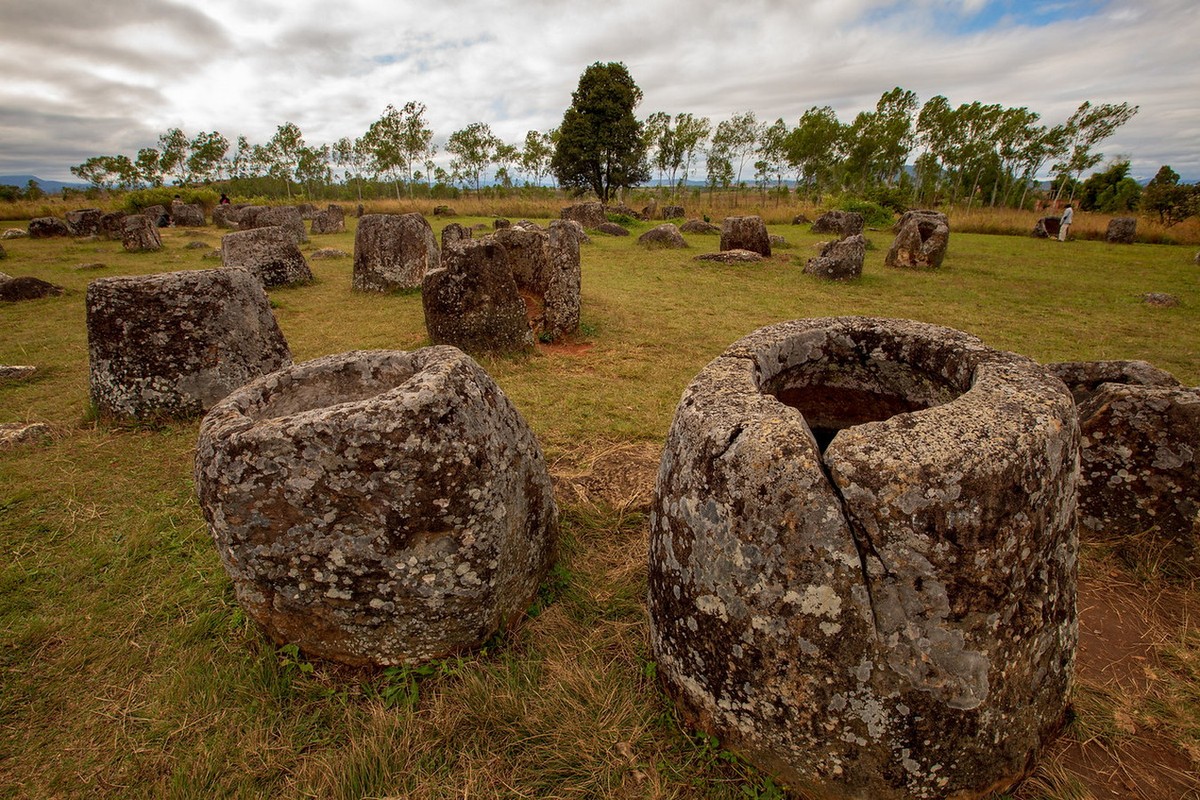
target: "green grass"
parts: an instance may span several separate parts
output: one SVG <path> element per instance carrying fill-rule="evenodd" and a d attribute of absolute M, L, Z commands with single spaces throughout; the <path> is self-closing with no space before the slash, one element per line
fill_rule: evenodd
<path fill-rule="evenodd" d="M 92 419 L 88 399 L 84 290 L 92 278 L 219 266 L 184 245 L 193 240 L 219 245 L 220 231 L 166 230 L 161 254 L 125 254 L 119 243 L 11 240 L 0 269 L 12 275 L 32 275 L 66 287 L 66 296 L 0 306 L 0 364 L 36 364 L 42 371 L 30 382 L 0 385 L 0 422 L 47 421 L 55 431 L 49 444 L 0 453 L 0 797 L 676 797 L 735 798 L 780 796 L 774 784 L 704 740 L 684 733 L 656 685 L 646 643 L 643 564 L 648 523 L 643 507 L 564 501 L 561 561 L 534 615 L 480 652 L 423 674 L 345 669 L 272 646 L 237 608 L 194 499 L 190 466 L 198 422 L 119 426 Z M 554 464 L 577 465 L 615 445 L 661 443 L 682 390 L 700 368 L 736 338 L 764 324 L 801 317 L 853 314 L 905 317 L 956 327 L 1041 361 L 1142 357 L 1191 384 L 1200 383 L 1200 289 L 1190 247 L 1047 241 L 955 233 L 943 271 L 927 273 L 883 269 L 890 234 L 872 231 L 864 279 L 848 285 L 822 283 L 800 272 L 817 240 L 804 226 L 773 225 L 794 247 L 759 266 L 700 265 L 692 256 L 718 248 L 716 236 L 688 236 L 689 251 L 647 251 L 636 245 L 637 225 L 628 239 L 597 236 L 583 248 L 583 329 L 572 350 L 554 347 L 524 357 L 479 359 L 524 415 Z M 297 361 L 363 347 L 411 349 L 427 343 L 419 294 L 372 295 L 350 291 L 351 258 L 311 261 L 315 283 L 271 292 L 272 304 Z M 1196 697 L 1195 627 L 1177 637 L 1168 661 L 1177 687 L 1160 716 Z M 1176 294 L 1183 302 L 1170 310 L 1145 306 L 1138 297 L 1149 290 Z M 350 232 L 313 238 L 307 248 L 354 249 Z M 1195 748 L 1195 716 L 1168 722 Z M 75 264 L 106 263 L 102 270 L 76 271 Z"/>

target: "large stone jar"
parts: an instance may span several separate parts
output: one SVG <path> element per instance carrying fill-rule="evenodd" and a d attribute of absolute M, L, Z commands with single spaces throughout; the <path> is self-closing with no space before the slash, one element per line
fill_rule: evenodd
<path fill-rule="evenodd" d="M 1075 513 L 1079 439 L 1073 400 L 1060 382 L 1027 358 L 987 348 L 977 337 L 912 321 L 846 317 L 795 321 L 762 328 L 739 341 L 704 368 L 684 392 L 669 434 L 656 487 L 649 557 L 649 598 L 653 652 L 666 688 L 688 720 L 793 788 L 824 798 L 973 798 L 1020 781 L 1063 721 L 1077 636 Z"/>
<path fill-rule="evenodd" d="M 480 365 L 456 348 L 440 346 L 413 351 L 362 351 L 329 356 L 281 370 L 243 387 L 212 409 L 201 424 L 195 470 L 199 501 L 240 604 L 278 642 L 294 643 L 309 654 L 351 664 L 417 663 L 480 645 L 526 610 L 553 558 L 558 518 L 541 448 L 518 413 Z"/>

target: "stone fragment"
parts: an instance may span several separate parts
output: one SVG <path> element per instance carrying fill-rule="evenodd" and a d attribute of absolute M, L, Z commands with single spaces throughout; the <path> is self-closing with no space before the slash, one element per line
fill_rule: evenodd
<path fill-rule="evenodd" d="M 237 229 L 239 226 L 239 221 L 246 206 L 243 204 L 229 204 L 219 204 L 213 208 L 212 215 L 213 224 L 218 227 L 228 229 Z"/>
<path fill-rule="evenodd" d="M 1135 241 L 1137 222 L 1136 217 L 1115 217 L 1109 221 L 1106 233 L 1106 240 L 1108 243 L 1131 244 Z"/>
<path fill-rule="evenodd" d="M 172 205 L 172 221 L 174 225 L 181 227 L 201 227 L 207 224 L 204 210 L 202 206 L 198 204 L 177 203 Z"/>
<path fill-rule="evenodd" d="M 1036 238 L 1057 238 L 1061 226 L 1060 217 L 1052 216 L 1047 216 L 1039 219 L 1030 235 Z"/>
<path fill-rule="evenodd" d="M 294 206 L 268 206 L 266 207 L 248 207 L 243 213 L 238 224 L 238 230 L 246 230 L 271 226 L 280 226 L 292 232 L 296 244 L 306 243 L 308 239 L 307 232 L 303 219 L 298 208 Z"/>
<path fill-rule="evenodd" d="M 433 210 L 433 216 L 438 217 L 444 216 L 447 217 L 457 216 L 456 212 L 449 205 L 436 205 Z"/>
<path fill-rule="evenodd" d="M 28 227 L 28 236 L 33 239 L 39 239 L 70 236 L 70 230 L 66 222 L 55 217 L 41 217 L 30 220 Z"/>
<path fill-rule="evenodd" d="M 473 236 L 472 230 L 458 223 L 449 223 L 442 229 L 441 236 L 441 246 L 443 253 L 449 247 L 471 240 Z"/>
<path fill-rule="evenodd" d="M 884 261 L 885 266 L 896 268 L 925 269 L 936 269 L 941 267 L 948 247 L 949 233 L 948 219 L 943 213 L 934 211 L 917 210 L 905 212 L 895 227 L 896 235 Z"/>
<path fill-rule="evenodd" d="M 293 643 L 310 655 L 354 665 L 415 664 L 477 647 L 523 615 L 553 560 L 559 523 L 542 451 L 521 416 L 480 366 L 456 348 L 440 346 L 410 352 L 362 351 L 324 357 L 271 374 L 235 392 L 212 409 L 201 423 L 196 454 L 195 480 L 199 502 L 240 606 L 278 643 Z"/>
<path fill-rule="evenodd" d="M 843 238 L 863 233 L 864 228 L 864 219 L 860 213 L 838 210 L 832 210 L 823 214 L 812 224 L 811 233 L 835 234 Z"/>
<path fill-rule="evenodd" d="M 798 214 L 794 216 L 791 224 L 796 225 L 808 225 L 812 222 L 807 215 L 803 214 Z"/>
<path fill-rule="evenodd" d="M 230 392 L 254 378 L 292 363 L 289 349 L 272 313 L 262 284 L 249 272 L 239 269 L 213 269 L 131 277 L 100 278 L 89 283 L 86 298 L 91 400 L 102 414 L 120 418 L 184 417 L 199 415 Z"/>
<path fill-rule="evenodd" d="M 682 233 L 703 234 L 720 234 L 721 230 L 720 226 L 698 219 L 691 219 L 682 224 L 679 229 Z"/>
<path fill-rule="evenodd" d="M 345 212 L 339 205 L 329 204 L 327 208 L 315 214 L 312 219 L 311 226 L 311 231 L 314 235 L 321 234 L 333 234 L 345 232 Z"/>
<path fill-rule="evenodd" d="M 607 222 L 604 206 L 598 202 L 587 202 L 562 208 L 560 212 L 560 219 L 572 219 L 580 223 L 584 228 L 597 230 Z"/>
<path fill-rule="evenodd" d="M 707 253 L 696 256 L 694 260 L 701 261 L 705 261 L 729 264 L 750 263 L 759 263 L 766 260 L 763 256 L 758 253 L 747 250 L 735 249 L 711 253 Z"/>
<path fill-rule="evenodd" d="M 245 269 L 255 276 L 268 288 L 310 282 L 314 278 L 308 263 L 295 242 L 294 232 L 281 226 L 270 226 L 231 232 L 223 236 L 221 243 L 222 261 L 225 267 Z"/>
<path fill-rule="evenodd" d="M 469 352 L 511 352 L 534 346 L 534 337 L 527 317 L 526 304 L 518 290 L 506 248 L 494 240 L 463 240 L 444 252 L 440 266 L 427 272 L 422 287 L 422 300 L 426 327 L 432 343 L 452 345 Z"/>
<path fill-rule="evenodd" d="M 340 258 L 344 258 L 349 256 L 347 252 L 334 248 L 322 248 L 313 252 L 310 257 L 311 260 L 323 260 Z"/>
<path fill-rule="evenodd" d="M 630 235 L 629 230 L 616 223 L 606 221 L 602 223 L 594 228 L 597 232 L 607 235 L 621 237 Z"/>
<path fill-rule="evenodd" d="M 100 218 L 98 225 L 98 232 L 100 237 L 106 240 L 123 240 L 123 221 L 127 214 L 122 211 L 115 211 L 103 214 Z"/>
<path fill-rule="evenodd" d="M 501 217 L 494 220 L 493 223 L 493 229 L 498 231 L 499 230 L 507 228 L 511 226 L 510 220 Z"/>
<path fill-rule="evenodd" d="M 621 202 L 616 205 L 605 208 L 606 218 L 608 214 L 623 215 L 635 220 L 644 219 L 649 219 L 623 202 Z"/>
<path fill-rule="evenodd" d="M 170 223 L 170 215 L 166 206 L 160 204 L 156 204 L 143 209 L 140 213 L 150 219 L 152 223 L 155 227 L 167 227 Z"/>
<path fill-rule="evenodd" d="M 861 277 L 865 255 L 866 241 L 859 233 L 847 238 L 821 244 L 820 255 L 808 260 L 803 272 L 822 278 L 840 281 L 856 279 Z"/>
<path fill-rule="evenodd" d="M 581 308 L 581 262 L 580 251 L 581 239 L 586 236 L 578 222 L 571 220 L 555 220 L 550 223 L 547 239 L 548 262 L 543 291 L 543 315 L 540 325 L 534 320 L 539 334 L 557 338 L 575 333 L 579 328 Z"/>
<path fill-rule="evenodd" d="M 29 237 L 28 231 L 17 228 L 9 228 L 4 231 L 3 234 L 0 234 L 0 239 L 6 240 Z"/>
<path fill-rule="evenodd" d="M 639 244 L 651 249 L 675 249 L 688 247 L 678 227 L 671 223 L 664 223 L 643 233 L 637 240 Z"/>
<path fill-rule="evenodd" d="M 668 436 L 652 507 L 648 583 L 651 649 L 664 685 L 685 719 L 806 797 L 885 800 L 974 797 L 1003 791 L 1026 775 L 1064 721 L 1077 636 L 1075 597 L 1077 543 L 1073 532 L 1079 445 L 1074 404 L 1062 383 L 1027 358 L 987 348 L 978 338 L 950 329 L 910 321 L 846 317 L 785 322 L 753 332 L 705 367 L 684 392 Z"/>
<path fill-rule="evenodd" d="M 1103 383 L 1113 383 L 1155 387 L 1180 387 L 1178 380 L 1170 373 L 1142 360 L 1106 360 L 1104 361 L 1058 362 L 1045 364 L 1047 370 L 1064 382 L 1078 407 L 1088 400 Z"/>
<path fill-rule="evenodd" d="M 1141 295 L 1141 298 L 1145 304 L 1155 307 L 1166 308 L 1177 307 L 1180 303 L 1180 299 L 1176 296 L 1172 294 L 1159 292 L 1151 292 Z"/>
<path fill-rule="evenodd" d="M 150 252 L 162 249 L 162 241 L 158 230 L 151 217 L 144 215 L 130 215 L 123 218 L 122 223 L 122 240 L 123 248 L 129 252 Z"/>
<path fill-rule="evenodd" d="M 546 230 L 539 225 L 531 220 L 526 219 L 522 219 L 511 225 L 514 227 L 529 231 L 534 231 L 541 232 Z"/>
<path fill-rule="evenodd" d="M 100 232 L 99 224 L 103 213 L 100 209 L 90 208 L 65 212 L 65 222 L 72 235 L 78 237 L 97 236 Z"/>
<path fill-rule="evenodd" d="M 32 365 L 0 365 L 0 381 L 9 382 L 16 382 L 26 380 L 31 378 L 37 373 L 37 367 Z"/>
<path fill-rule="evenodd" d="M 662 208 L 662 220 L 682 219 L 685 218 L 685 210 L 683 206 L 677 205 L 667 205 Z"/>
<path fill-rule="evenodd" d="M 71 268 L 76 271 L 94 271 L 107 268 L 108 265 L 102 262 L 90 262 L 86 263 L 80 263 Z M 203 247 L 207 247 L 207 245 L 200 244 Z"/>
<path fill-rule="evenodd" d="M 439 266 L 440 258 L 437 240 L 428 222 L 418 212 L 403 214 L 372 214 L 361 217 L 356 231 L 352 287 L 356 290 L 381 292 L 420 287 L 426 272 Z"/>
<path fill-rule="evenodd" d="M 762 218 L 756 215 L 728 217 L 723 219 L 721 228 L 720 251 L 740 249 L 755 252 L 766 257 L 771 256 L 771 247 L 767 230 Z"/>
<path fill-rule="evenodd" d="M 51 431 L 49 425 L 42 423 L 0 423 L 0 450 L 12 449 L 21 446 L 36 444 L 48 441 Z"/>
<path fill-rule="evenodd" d="M 590 244 L 591 240 L 580 223 L 574 220 L 559 220 L 575 231 L 576 237 L 580 244 Z M 550 226 L 554 226 L 552 222 Z"/>
<path fill-rule="evenodd" d="M 316 208 L 312 203 L 301 203 L 296 206 L 298 212 L 303 220 L 313 220 L 318 212 Z"/>
<path fill-rule="evenodd" d="M 64 288 L 40 279 L 29 276 L 19 276 L 0 281 L 0 301 L 7 302 L 14 302 L 38 299 L 65 294 Z"/>

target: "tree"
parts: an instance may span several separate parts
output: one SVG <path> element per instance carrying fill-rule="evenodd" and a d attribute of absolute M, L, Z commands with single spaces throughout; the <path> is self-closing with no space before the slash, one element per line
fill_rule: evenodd
<path fill-rule="evenodd" d="M 149 184 L 153 187 L 163 186 L 162 158 L 158 150 L 154 148 L 143 148 L 138 151 L 134 164 L 137 172 L 138 180 Z"/>
<path fill-rule="evenodd" d="M 396 187 L 397 199 L 399 199 L 399 176 L 405 176 L 409 191 L 409 197 L 413 196 L 414 186 L 413 173 L 423 158 L 430 157 L 435 150 L 432 144 L 433 132 L 425 122 L 426 105 L 410 100 L 399 110 L 389 104 L 380 119 L 372 124 L 364 137 L 366 143 L 372 155 L 377 172 L 391 174 Z"/>
<path fill-rule="evenodd" d="M 761 157 L 761 169 L 756 161 L 756 168 L 763 182 L 774 180 L 777 193 L 784 196 L 783 176 L 787 162 L 787 144 L 790 132 L 786 123 L 780 118 L 769 127 L 765 128 L 760 139 L 758 152 Z"/>
<path fill-rule="evenodd" d="M 743 114 L 734 116 L 718 124 L 713 135 L 713 147 L 725 158 L 729 160 L 734 172 L 733 181 L 740 185 L 744 166 L 748 157 L 753 153 L 764 129 L 757 121 L 753 111 L 748 111 Z"/>
<path fill-rule="evenodd" d="M 530 130 L 526 134 L 519 161 L 521 170 L 531 178 L 531 182 L 536 185 L 540 184 L 541 178 L 549 173 L 550 161 L 554 151 L 550 133 L 546 133 Z"/>
<path fill-rule="evenodd" d="M 590 188 L 604 204 L 615 192 L 638 185 L 649 179 L 642 125 L 633 114 L 643 94 L 622 62 L 604 64 L 597 62 L 585 69 L 572 96 L 572 105 L 565 111 L 550 168 L 560 185 L 581 191 Z"/>
<path fill-rule="evenodd" d="M 675 131 L 674 135 L 677 152 L 679 156 L 681 172 L 680 181 L 681 185 L 686 186 L 691 168 L 695 162 L 698 155 L 707 141 L 712 129 L 711 121 L 705 117 L 695 117 L 689 113 L 680 113 L 675 116 Z"/>
<path fill-rule="evenodd" d="M 290 182 L 296 175 L 296 170 L 306 145 L 300 130 L 294 123 L 286 122 L 279 126 L 261 154 L 267 161 L 267 175 L 284 181 L 286 195 L 290 201 Z"/>
<path fill-rule="evenodd" d="M 831 184 L 834 173 L 841 159 L 845 130 L 831 106 L 811 107 L 801 116 L 796 127 L 791 130 L 785 143 L 787 163 L 795 172 L 798 182 L 802 180 L 807 193 L 818 197 L 822 189 Z"/>
<path fill-rule="evenodd" d="M 495 175 L 496 181 L 506 188 L 511 188 L 513 182 L 509 168 L 518 163 L 520 158 L 520 150 L 514 145 L 508 144 L 501 141 L 496 145 L 492 157 L 492 161 L 497 167 Z"/>
<path fill-rule="evenodd" d="M 356 182 L 357 200 L 362 201 L 362 178 L 370 158 L 367 146 L 362 138 L 352 140 L 348 137 L 343 137 L 334 144 L 331 153 L 334 163 L 343 169 L 343 176 L 347 182 L 352 179 Z"/>
<path fill-rule="evenodd" d="M 1064 159 L 1053 165 L 1053 173 L 1059 177 L 1059 190 L 1055 200 L 1060 196 L 1065 184 L 1072 183 L 1072 200 L 1075 185 L 1071 179 L 1078 180 L 1083 172 L 1096 166 L 1103 159 L 1103 154 L 1091 152 L 1097 144 L 1110 136 L 1137 113 L 1139 106 L 1131 106 L 1127 103 L 1093 105 L 1085 100 L 1065 123 L 1066 137 Z"/>
<path fill-rule="evenodd" d="M 1144 210 L 1158 214 L 1161 223 L 1169 227 L 1189 217 L 1200 213 L 1200 184 L 1189 185 L 1180 183 L 1180 177 L 1170 166 L 1164 165 L 1146 185 L 1142 198 L 1142 206 Z"/>
<path fill-rule="evenodd" d="M 185 186 L 188 182 L 187 157 L 191 143 L 180 128 L 172 128 L 159 136 L 159 169 L 161 174 L 165 176 L 174 173 L 178 176 L 177 183 Z"/>
<path fill-rule="evenodd" d="M 671 125 L 671 115 L 665 112 L 655 112 L 648 117 L 643 126 L 645 145 L 650 164 L 659 171 L 659 185 L 661 186 L 668 172 L 677 161 L 674 131 Z"/>
<path fill-rule="evenodd" d="M 1109 164 L 1107 168 L 1092 175 L 1083 183 L 1079 200 L 1081 210 L 1108 213 L 1115 213 L 1131 211 L 1135 208 L 1142 191 L 1140 185 L 1128 175 L 1131 162 L 1127 159 L 1118 159 Z"/>
<path fill-rule="evenodd" d="M 200 132 L 189 142 L 189 155 L 187 161 L 187 170 L 194 179 L 205 181 L 221 177 L 225 163 L 225 156 L 228 151 L 229 143 L 227 139 L 216 130 L 209 133 Z"/>
<path fill-rule="evenodd" d="M 503 144 L 486 123 L 476 122 L 451 134 L 446 145 L 446 150 L 454 156 L 451 162 L 451 169 L 463 178 L 464 183 L 470 183 L 477 192 L 480 188 L 482 174 L 492 162 L 497 147 Z"/>

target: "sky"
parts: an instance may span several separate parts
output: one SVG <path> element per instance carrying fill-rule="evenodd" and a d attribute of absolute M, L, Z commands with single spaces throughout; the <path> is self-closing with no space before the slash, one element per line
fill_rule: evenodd
<path fill-rule="evenodd" d="M 1030 108 L 1049 126 L 1065 121 L 1081 102 L 1135 104 L 1140 112 L 1097 150 L 1132 160 L 1131 175 L 1145 180 L 1167 163 L 1189 181 L 1200 180 L 1200 13 L 1194 0 L 738 0 L 442 0 L 186 0 L 0 0 L 0 174 L 30 174 L 50 180 L 75 180 L 68 169 L 95 155 L 135 154 L 175 126 L 190 136 L 215 129 L 234 142 L 239 135 L 264 144 L 285 121 L 298 125 L 310 146 L 362 135 L 388 104 L 423 103 L 437 143 L 472 122 L 485 122 L 506 142 L 520 145 L 527 131 L 558 126 L 582 71 L 593 62 L 623 61 L 645 96 L 637 114 L 688 112 L 717 122 L 748 110 L 768 124 L 780 117 L 793 126 L 808 107 L 830 105 L 847 124 L 895 85 L 916 92 L 921 103 L 940 93 L 954 105 L 977 101 Z"/>

